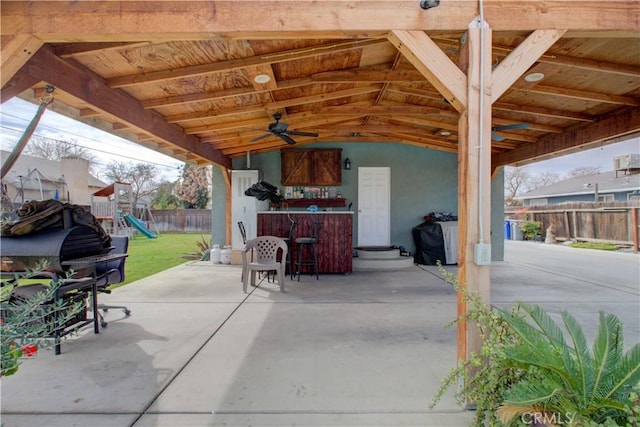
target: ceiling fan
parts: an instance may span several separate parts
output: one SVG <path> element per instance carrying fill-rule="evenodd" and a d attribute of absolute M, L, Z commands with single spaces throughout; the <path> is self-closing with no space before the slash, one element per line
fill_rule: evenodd
<path fill-rule="evenodd" d="M 319 134 L 312 132 L 306 132 L 291 130 L 293 131 L 288 131 L 288 124 L 280 121 L 281 117 L 282 117 L 280 113 L 276 113 L 272 115 L 275 121 L 275 122 L 269 124 L 265 134 L 252 139 L 250 142 L 254 142 L 267 137 L 274 135 L 278 137 L 284 141 L 288 144 L 294 144 L 297 142 L 290 136 L 302 136 L 317 137 Z"/>
<path fill-rule="evenodd" d="M 497 126 L 492 126 L 491 131 L 491 139 L 495 141 L 500 142 L 506 139 L 506 138 L 498 133 L 499 131 L 517 129 L 525 129 L 529 127 L 529 123 L 516 123 L 516 124 Z"/>

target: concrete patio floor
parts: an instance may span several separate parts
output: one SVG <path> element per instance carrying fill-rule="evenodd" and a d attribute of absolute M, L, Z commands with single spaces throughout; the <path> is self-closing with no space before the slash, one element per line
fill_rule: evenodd
<path fill-rule="evenodd" d="M 240 267 L 191 262 L 144 279 L 99 297 L 104 304 L 126 304 L 133 312 L 127 319 L 120 310 L 110 310 L 105 316 L 110 325 L 95 336 L 89 329 L 63 342 L 61 356 L 42 349 L 36 357 L 25 359 L 17 375 L 1 379 L 1 411 L 3 426 L 249 426 L 466 426 L 475 414 L 459 407 L 449 393 L 432 412 L 428 407 L 444 375 L 456 363 L 456 329 L 443 327 L 455 318 L 456 295 L 434 266 L 416 266 L 403 270 L 383 272 L 358 272 L 348 275 L 303 276 L 300 282 L 287 280 L 285 293 L 265 281 L 245 295 L 240 282 Z M 640 257 L 636 254 L 581 250 L 531 243 L 506 241 L 506 261 L 492 264 L 492 303 L 506 307 L 520 301 L 539 303 L 550 311 L 569 310 L 582 323 L 588 336 L 595 335 L 598 310 L 615 313 L 624 321 L 626 345 L 640 341 Z"/>

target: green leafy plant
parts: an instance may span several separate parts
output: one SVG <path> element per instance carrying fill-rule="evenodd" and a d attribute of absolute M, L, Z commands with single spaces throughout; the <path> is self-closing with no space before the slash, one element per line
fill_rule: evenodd
<path fill-rule="evenodd" d="M 535 240 L 537 236 L 540 236 L 541 234 L 542 223 L 539 221 L 525 221 L 521 223 L 520 228 L 524 235 L 526 240 Z"/>
<path fill-rule="evenodd" d="M 631 393 L 640 380 L 640 344 L 635 345 L 624 354 L 622 322 L 614 315 L 600 312 L 598 333 L 590 350 L 583 331 L 574 317 L 564 310 L 560 315 L 571 344 L 565 341 L 563 331 L 543 309 L 534 305 L 521 304 L 520 308 L 524 315 L 502 311 L 501 315 L 518 337 L 519 344 L 505 347 L 505 355 L 509 366 L 522 372 L 522 377 L 505 392 L 505 401 L 498 412 L 506 425 L 517 416 L 534 411 L 548 415 L 546 419 L 563 418 L 572 425 L 582 425 L 589 421 L 602 423 L 609 419 L 621 425 L 627 422 L 632 403 Z M 636 407 L 636 415 L 640 410 Z"/>
<path fill-rule="evenodd" d="M 482 344 L 479 351 L 471 353 L 468 358 L 459 360 L 457 366 L 451 370 L 443 380 L 441 386 L 432 401 L 430 406 L 432 410 L 449 388 L 458 384 L 456 398 L 459 403 L 471 403 L 476 407 L 476 411 L 473 425 L 482 426 L 487 424 L 492 426 L 501 425 L 496 411 L 504 401 L 504 395 L 509 388 L 521 378 L 522 374 L 519 370 L 511 367 L 505 355 L 505 350 L 507 346 L 517 343 L 518 337 L 498 311 L 491 308 L 475 293 L 469 292 L 465 286 L 460 286 L 455 276 L 440 267 L 440 271 L 446 281 L 452 285 L 454 289 L 462 294 L 468 308 L 467 313 L 446 326 L 450 327 L 460 321 L 468 322 L 472 327 L 479 327 Z"/>
<path fill-rule="evenodd" d="M 590 350 L 582 328 L 566 310 L 560 313 L 565 331 L 539 306 L 522 304 L 505 311 L 487 306 L 479 296 L 458 285 L 457 278 L 441 269 L 445 278 L 457 291 L 461 292 L 469 308 L 467 314 L 455 321 L 475 322 L 481 333 L 482 343 L 480 350 L 458 364 L 445 378 L 431 405 L 432 409 L 449 387 L 461 381 L 456 396 L 461 402 L 473 402 L 478 405 L 474 425 L 508 426 L 531 425 L 535 422 L 576 426 L 617 425 L 637 427 L 640 416 L 640 343 L 624 353 L 622 324 L 615 315 L 600 312 L 598 333 Z"/>
<path fill-rule="evenodd" d="M 210 242 L 206 240 L 202 235 L 200 240 L 196 242 L 197 251 L 188 253 L 182 256 L 185 259 L 206 261 L 210 260 L 210 248 L 211 250 Z"/>
<path fill-rule="evenodd" d="M 84 303 L 68 299 L 59 299 L 54 302 L 54 295 L 60 284 L 60 280 L 55 280 L 42 291 L 37 293 L 29 299 L 10 299 L 10 293 L 15 285 L 6 282 L 2 288 L 2 300 L 0 324 L 0 376 L 7 376 L 15 374 L 18 370 L 22 357 L 34 355 L 39 349 L 50 348 L 53 344 L 50 339 L 56 329 L 57 325 L 65 325 L 84 308 Z M 34 273 L 28 273 L 19 279 L 30 278 Z M 17 277 L 12 281 L 17 282 Z"/>

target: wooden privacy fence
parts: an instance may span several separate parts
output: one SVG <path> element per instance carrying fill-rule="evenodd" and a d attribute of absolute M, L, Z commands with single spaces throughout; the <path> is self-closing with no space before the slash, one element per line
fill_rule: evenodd
<path fill-rule="evenodd" d="M 555 224 L 555 236 L 561 240 L 600 241 L 623 245 L 629 245 L 633 247 L 634 251 L 638 250 L 638 236 L 639 232 L 638 215 L 640 204 L 633 202 L 600 202 L 596 203 L 572 203 L 557 205 L 534 206 L 514 208 L 504 211 L 507 218 L 519 219 L 542 222 L 542 236 L 550 225 Z"/>
<path fill-rule="evenodd" d="M 190 209 L 168 210 L 152 210 L 150 211 L 157 229 L 160 233 L 165 232 L 194 232 L 211 233 L 212 227 L 212 214 L 210 209 Z"/>

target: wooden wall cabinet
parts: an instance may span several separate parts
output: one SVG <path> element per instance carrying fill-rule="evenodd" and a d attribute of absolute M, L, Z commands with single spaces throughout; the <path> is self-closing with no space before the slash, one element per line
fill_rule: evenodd
<path fill-rule="evenodd" d="M 303 185 L 334 186 L 341 185 L 341 166 L 342 158 L 341 153 L 342 149 L 336 148 L 330 148 L 328 149 L 285 149 L 281 150 L 281 184 L 286 186 Z"/>

